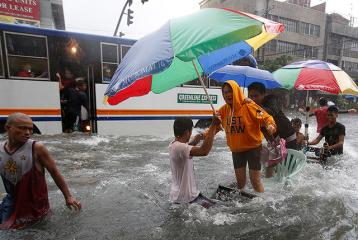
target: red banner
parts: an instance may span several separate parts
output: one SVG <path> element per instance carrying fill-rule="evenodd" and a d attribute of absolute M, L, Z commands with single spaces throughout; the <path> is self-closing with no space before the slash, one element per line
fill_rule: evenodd
<path fill-rule="evenodd" d="M 40 0 L 1 0 L 0 3 L 0 15 L 11 16 L 9 17 L 17 18 L 26 19 L 38 22 L 39 20 L 40 22 Z"/>

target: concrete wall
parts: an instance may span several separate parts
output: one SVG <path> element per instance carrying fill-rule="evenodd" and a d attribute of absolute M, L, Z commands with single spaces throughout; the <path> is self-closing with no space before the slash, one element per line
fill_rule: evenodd
<path fill-rule="evenodd" d="M 323 45 L 324 41 L 325 25 L 325 13 L 312 9 L 288 3 L 274 2 L 274 8 L 270 12 L 270 14 L 303 22 L 314 24 L 320 26 L 320 37 L 305 35 L 301 33 L 285 32 L 279 35 L 277 39 L 279 40 L 311 46 L 318 46 Z"/>
<path fill-rule="evenodd" d="M 52 5 L 50 4 L 54 4 L 63 5 L 61 0 L 41 0 L 41 10 L 40 8 L 41 13 L 41 17 L 40 22 L 41 20 L 40 26 L 44 28 L 55 28 L 54 18 L 53 16 Z M 64 22 L 64 19 L 63 20 Z"/>
<path fill-rule="evenodd" d="M 208 1 L 203 1 L 200 3 L 201 8 L 207 8 L 216 7 L 220 8 L 223 7 L 241 11 L 253 13 L 256 9 L 256 0 L 249 1 L 245 0 L 219 0 L 206 0 Z"/>
<path fill-rule="evenodd" d="M 352 77 L 357 78 L 358 76 L 358 67 L 353 68 L 353 69 L 348 66 L 351 62 L 356 66 L 358 65 L 358 48 L 353 48 L 353 42 L 358 43 L 358 27 L 349 27 L 349 20 L 348 20 L 337 14 L 330 14 L 327 18 L 327 33 L 326 50 L 327 54 L 324 58 L 324 60 L 332 61 L 336 61 L 336 64 L 341 67 Z"/>
<path fill-rule="evenodd" d="M 358 38 L 358 27 L 354 27 L 354 28 L 347 25 L 343 25 L 339 23 L 335 23 L 333 21 L 331 27 L 330 31 L 333 33 L 334 33 L 345 36 L 354 38 Z"/>

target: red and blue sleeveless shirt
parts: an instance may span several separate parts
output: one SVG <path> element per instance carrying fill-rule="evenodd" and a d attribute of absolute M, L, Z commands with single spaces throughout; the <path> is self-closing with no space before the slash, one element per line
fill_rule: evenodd
<path fill-rule="evenodd" d="M 20 228 L 37 221 L 44 217 L 50 210 L 47 186 L 44 172 L 39 171 L 36 167 L 34 161 L 34 151 L 35 141 L 30 139 L 11 154 L 5 148 L 5 143 L 0 144 L 0 174 L 4 184 L 6 192 L 13 200 L 13 209 L 9 218 L 4 222 L 0 226 L 1 229 L 14 228 Z"/>

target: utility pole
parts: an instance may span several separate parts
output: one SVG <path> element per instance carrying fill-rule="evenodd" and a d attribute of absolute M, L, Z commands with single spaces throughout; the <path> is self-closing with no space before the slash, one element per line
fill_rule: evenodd
<path fill-rule="evenodd" d="M 338 62 L 338 66 L 343 69 L 343 61 L 345 46 L 345 42 L 346 40 L 344 36 L 343 35 L 342 40 L 340 52 L 340 54 Z"/>
<path fill-rule="evenodd" d="M 270 8 L 270 0 L 266 0 L 265 8 L 264 12 L 264 16 L 267 20 L 269 12 L 269 10 L 270 12 L 273 8 L 274 7 Z M 262 55 L 261 59 L 263 63 L 265 59 L 265 46 L 264 45 L 261 49 L 262 51 Z"/>
<path fill-rule="evenodd" d="M 117 36 L 118 31 L 120 23 L 124 14 L 124 12 L 128 5 L 131 6 L 131 5 L 133 1 L 134 0 L 126 0 L 126 3 L 124 5 L 118 21 L 117 24 L 116 28 L 114 32 L 114 35 L 112 36 Z"/>
<path fill-rule="evenodd" d="M 350 6 L 351 10 L 350 8 L 351 12 L 350 10 L 350 20 L 349 25 L 350 27 L 354 27 L 354 23 L 353 10 L 353 4 L 351 1 Z"/>

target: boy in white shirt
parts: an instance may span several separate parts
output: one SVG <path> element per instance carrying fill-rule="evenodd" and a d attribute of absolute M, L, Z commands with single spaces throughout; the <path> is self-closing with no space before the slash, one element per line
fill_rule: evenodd
<path fill-rule="evenodd" d="M 220 125 L 220 121 L 217 117 L 213 117 L 212 123 L 206 134 L 198 134 L 189 142 L 192 133 L 193 123 L 191 119 L 186 117 L 176 118 L 173 126 L 174 130 L 175 140 L 169 144 L 169 154 L 171 166 L 172 178 L 172 182 L 170 194 L 170 200 L 175 203 L 197 203 L 206 208 L 212 207 L 215 203 L 201 194 L 198 190 L 194 175 L 193 156 L 207 156 L 212 147 L 214 136 L 216 132 L 216 128 Z M 200 141 L 201 139 L 205 139 L 200 147 L 196 146 Z"/>

